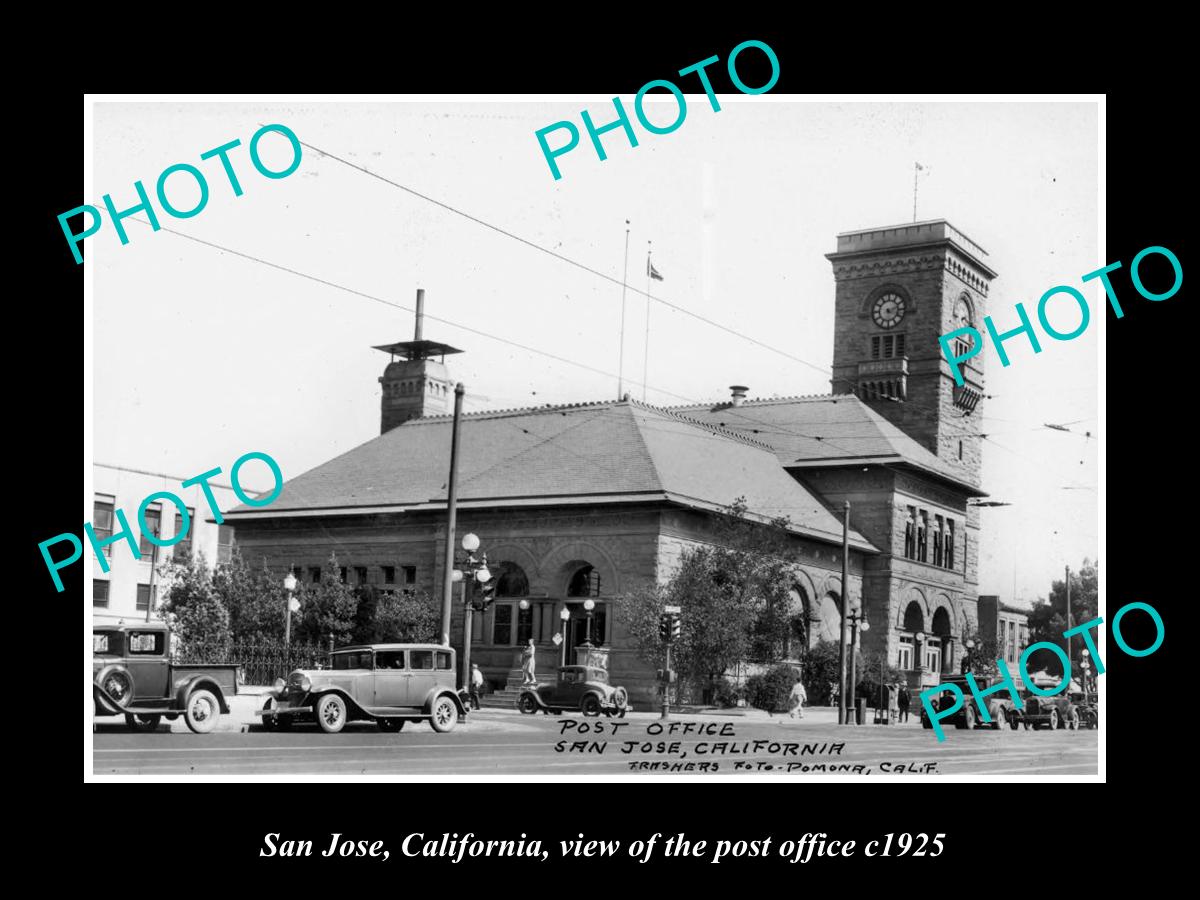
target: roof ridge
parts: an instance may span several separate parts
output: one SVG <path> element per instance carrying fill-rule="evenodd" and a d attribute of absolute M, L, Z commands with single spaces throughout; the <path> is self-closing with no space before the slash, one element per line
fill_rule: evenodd
<path fill-rule="evenodd" d="M 602 400 L 560 404 L 545 404 L 538 406 L 516 407 L 468 412 L 462 414 L 462 418 L 472 418 L 501 417 L 524 414 L 545 413 L 569 409 L 583 409 L 613 406 L 624 402 L 620 400 Z M 454 419 L 452 413 L 435 415 L 425 415 L 406 420 L 401 427 L 413 424 L 431 424 Z"/>
<path fill-rule="evenodd" d="M 779 397 L 757 397 L 745 400 L 736 406 L 767 405 L 799 401 L 812 402 L 823 401 L 836 402 L 857 396 L 851 392 L 845 393 L 794 395 Z M 720 407 L 734 408 L 735 404 L 729 401 L 707 404 L 685 404 L 669 407 L 669 409 L 714 409 Z"/>
<path fill-rule="evenodd" d="M 774 449 L 770 444 L 750 437 L 741 433 L 679 413 L 675 408 L 657 406 L 641 401 L 631 399 L 627 401 L 629 405 L 651 410 L 671 417 L 685 423 L 748 445 L 774 453 Z"/>

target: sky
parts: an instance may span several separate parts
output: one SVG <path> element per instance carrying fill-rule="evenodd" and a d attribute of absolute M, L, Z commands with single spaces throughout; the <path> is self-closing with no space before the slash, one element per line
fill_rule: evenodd
<path fill-rule="evenodd" d="M 589 110 L 598 125 L 611 119 L 611 98 L 505 102 L 99 102 L 94 106 L 93 205 L 109 192 L 118 210 L 136 205 L 136 179 L 152 194 L 160 171 L 187 162 L 204 172 L 211 190 L 206 208 L 190 219 L 159 215 L 163 231 L 126 219 L 129 244 L 122 246 L 109 220 L 85 245 L 94 280 L 94 459 L 99 462 L 186 476 L 229 465 L 249 450 L 267 452 L 291 478 L 378 435 L 381 373 L 389 358 L 371 346 L 412 338 L 414 292 L 426 290 L 425 336 L 466 351 L 446 359 L 453 376 L 467 385 L 467 411 L 617 398 L 621 355 L 622 276 L 629 223 L 623 390 L 660 405 L 725 400 L 732 384 L 749 385 L 751 398 L 829 393 L 835 286 L 829 261 L 839 232 L 911 222 L 915 161 L 924 167 L 916 193 L 918 219 L 945 218 L 986 250 L 997 273 L 987 304 L 999 328 L 1015 327 L 1017 301 L 1035 315 L 1037 301 L 1052 285 L 1074 285 L 1092 301 L 1092 326 L 1072 342 L 1043 339 L 1040 355 L 1022 338 L 1007 342 L 1008 368 L 987 349 L 983 489 L 1009 506 L 982 509 L 980 591 L 1023 603 L 1048 594 L 1051 580 L 1098 553 L 1098 356 L 1101 289 L 1080 277 L 1100 267 L 1097 116 L 1095 103 L 917 103 L 801 102 L 792 96 L 720 97 L 721 111 L 690 94 L 684 124 L 667 136 L 638 129 L 635 149 L 618 130 L 603 136 L 609 159 L 600 162 L 587 141 L 557 160 L 564 177 L 554 180 L 533 133 Z M 257 174 L 246 149 L 261 124 L 284 123 L 306 144 L 298 170 L 279 180 Z M 647 369 L 646 250 L 663 277 L 650 294 L 754 340 L 750 341 L 654 301 L 650 305 Z M 236 198 L 218 162 L 199 155 L 236 138 L 243 144 L 229 153 L 244 192 Z M 265 166 L 283 170 L 293 157 L 285 137 L 270 133 L 259 144 Z M 193 207 L 199 190 L 181 173 L 168 180 L 168 197 L 180 209 Z M 247 465 L 242 476 L 251 488 L 270 488 L 269 472 Z M 1066 303 L 1049 318 L 1063 332 L 1079 321 Z M 670 122 L 675 102 L 646 104 L 652 121 Z"/>

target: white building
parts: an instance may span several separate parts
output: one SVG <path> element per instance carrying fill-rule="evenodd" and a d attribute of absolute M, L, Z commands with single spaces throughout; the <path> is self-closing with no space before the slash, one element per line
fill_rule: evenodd
<path fill-rule="evenodd" d="M 115 509 L 122 509 L 139 544 L 141 559 L 135 559 L 126 542 L 121 539 L 104 547 L 109 572 L 105 572 L 87 540 L 84 547 L 92 553 L 93 622 L 145 619 L 148 607 L 155 618 L 161 591 L 157 572 L 151 580 L 151 560 L 155 557 L 160 564 L 171 556 L 182 557 L 195 552 L 202 552 L 210 568 L 229 559 L 232 550 L 234 529 L 228 524 L 218 525 L 211 521 L 212 513 L 200 485 L 184 488 L 180 484 L 192 476 L 176 476 L 94 463 L 94 493 L 92 524 L 99 541 L 109 537 L 120 527 L 115 515 Z M 190 522 L 188 537 L 171 547 L 155 547 L 140 531 L 136 511 L 144 498 L 159 491 L 169 491 L 182 499 L 187 506 Z M 182 519 L 173 503 L 164 499 L 147 507 L 145 516 L 148 527 L 158 530 L 161 539 L 170 539 L 180 532 Z M 241 505 L 229 483 L 209 481 L 218 507 L 223 512 Z"/>

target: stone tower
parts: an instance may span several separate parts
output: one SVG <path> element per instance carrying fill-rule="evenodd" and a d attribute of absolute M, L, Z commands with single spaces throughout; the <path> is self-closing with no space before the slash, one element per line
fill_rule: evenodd
<path fill-rule="evenodd" d="M 959 469 L 967 482 L 979 485 L 981 453 L 979 432 L 984 384 L 982 353 L 963 365 L 964 386 L 957 386 L 941 353 L 938 336 L 968 324 L 981 330 L 990 284 L 997 274 L 984 263 L 988 253 L 943 219 L 838 234 L 837 251 L 827 255 L 833 266 L 836 283 L 833 393 L 854 393 L 929 450 Z"/>
<path fill-rule="evenodd" d="M 423 339 L 424 289 L 417 289 L 414 340 L 373 347 L 391 355 L 391 361 L 379 379 L 383 389 L 381 401 L 381 433 L 385 433 L 411 419 L 423 416 L 452 413 L 454 398 L 454 384 L 444 363 L 444 355 L 463 352 L 444 344 Z"/>

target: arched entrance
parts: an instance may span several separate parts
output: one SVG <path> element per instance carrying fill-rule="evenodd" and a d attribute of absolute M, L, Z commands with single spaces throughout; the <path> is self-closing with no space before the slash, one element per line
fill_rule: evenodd
<path fill-rule="evenodd" d="M 608 627 L 607 604 L 602 598 L 602 579 L 596 568 L 588 562 L 580 560 L 569 563 L 567 567 L 565 607 L 571 616 L 567 623 L 564 651 L 567 664 L 575 661 L 575 648 L 587 644 L 598 647 L 606 646 L 609 636 Z M 589 611 L 586 604 L 590 600 L 594 607 Z"/>
<path fill-rule="evenodd" d="M 899 642 L 897 660 L 897 668 L 903 671 L 910 672 L 919 669 L 918 650 L 918 644 L 925 628 L 925 620 L 923 607 L 918 600 L 912 599 L 904 608 L 901 631 L 898 637 Z"/>
<path fill-rule="evenodd" d="M 841 606 L 841 598 L 836 592 L 830 591 L 825 594 L 820 603 L 818 613 L 819 618 L 815 625 L 815 642 L 824 641 L 840 642 L 842 625 Z"/>

